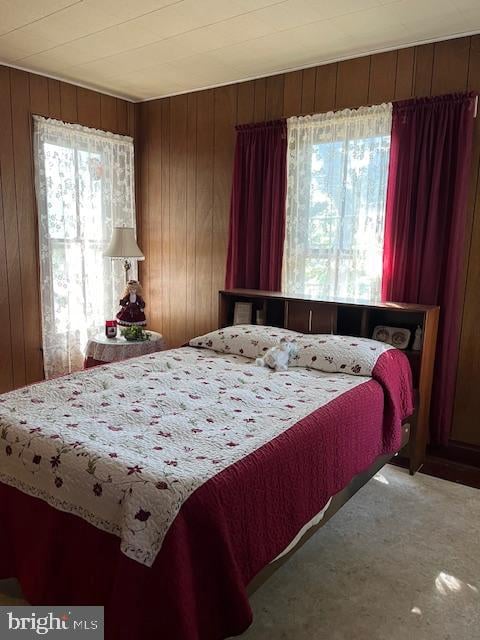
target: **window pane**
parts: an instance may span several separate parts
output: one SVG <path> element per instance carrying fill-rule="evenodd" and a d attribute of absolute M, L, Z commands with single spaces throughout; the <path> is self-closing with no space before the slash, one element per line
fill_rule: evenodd
<path fill-rule="evenodd" d="M 380 297 L 386 188 L 390 143 L 391 109 L 376 114 L 363 107 L 363 118 L 351 111 L 289 120 L 289 140 L 286 237 L 283 276 L 285 290 L 290 293 L 307 294 L 320 298 L 338 298 L 371 301 Z"/>
<path fill-rule="evenodd" d="M 90 322 L 97 326 L 101 327 L 105 321 L 106 293 L 108 279 L 104 277 L 104 265 L 105 259 L 103 256 L 104 245 L 100 242 L 89 241 L 84 243 L 84 259 L 87 266 L 84 277 L 85 279 L 85 312 Z M 98 286 L 100 281 L 103 286 Z"/>
<path fill-rule="evenodd" d="M 67 147 L 45 143 L 44 148 L 45 158 L 44 162 L 45 172 L 46 196 L 48 212 L 48 230 L 51 238 L 75 238 L 77 234 L 76 199 L 77 194 L 75 176 L 74 149 Z"/>
<path fill-rule="evenodd" d="M 81 246 L 79 242 L 53 242 L 52 247 L 52 276 L 54 296 L 54 304 L 55 324 L 59 332 L 78 331 L 84 326 L 86 321 L 83 304 L 83 282 L 82 278 L 83 268 Z"/>
<path fill-rule="evenodd" d="M 111 237 L 114 226 L 135 227 L 133 159 L 133 142 L 131 138 L 100 132 L 91 129 L 34 116 L 34 148 L 36 191 L 39 217 L 40 263 L 43 349 L 46 377 L 81 368 L 83 363 L 83 351 L 89 338 L 103 330 L 105 320 L 114 317 L 124 285 L 123 266 L 102 255 Z M 136 276 L 136 264 L 131 275 Z"/>
<path fill-rule="evenodd" d="M 81 223 L 82 233 L 83 238 L 91 240 L 101 240 L 103 236 L 102 203 L 102 184 L 105 171 L 104 163 L 100 154 L 83 151 L 78 151 L 78 158 L 79 203 L 79 215 Z"/>

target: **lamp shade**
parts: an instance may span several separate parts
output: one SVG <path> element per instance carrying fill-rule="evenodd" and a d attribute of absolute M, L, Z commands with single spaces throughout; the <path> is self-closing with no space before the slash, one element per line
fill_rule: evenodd
<path fill-rule="evenodd" d="M 144 260 L 144 255 L 138 246 L 136 241 L 134 228 L 130 227 L 115 227 L 113 230 L 112 237 L 109 245 L 103 254 L 106 257 L 124 259 L 129 259 Z"/>

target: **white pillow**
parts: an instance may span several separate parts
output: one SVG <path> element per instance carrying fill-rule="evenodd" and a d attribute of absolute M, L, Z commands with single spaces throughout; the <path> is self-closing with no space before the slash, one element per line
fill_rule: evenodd
<path fill-rule="evenodd" d="M 370 376 L 379 356 L 386 351 L 393 348 L 391 345 L 367 338 L 325 334 L 326 335 L 307 335 L 303 334 L 296 339 L 297 347 L 297 352 L 290 362 L 290 366 L 310 368 L 331 373 L 335 372 L 361 376 Z"/>
<path fill-rule="evenodd" d="M 285 329 L 276 327 L 255 325 L 236 325 L 213 331 L 202 336 L 197 337 L 190 340 L 189 345 L 193 347 L 207 348 L 222 353 L 227 353 L 244 356 L 250 358 L 255 358 L 261 355 L 270 348 L 277 345 L 282 338 L 296 339 L 304 335 L 303 334 Z"/>
<path fill-rule="evenodd" d="M 291 358 L 289 366 L 309 368 L 331 373 L 335 372 L 361 376 L 370 376 L 378 358 L 382 353 L 394 347 L 385 343 L 365 338 L 326 334 L 305 334 L 277 327 L 254 325 L 238 325 L 220 329 L 192 339 L 189 343 L 190 346 L 210 349 L 217 352 L 238 355 L 253 359 L 262 355 L 270 348 L 279 344 L 281 338 L 295 339 L 297 346 L 297 354 Z"/>

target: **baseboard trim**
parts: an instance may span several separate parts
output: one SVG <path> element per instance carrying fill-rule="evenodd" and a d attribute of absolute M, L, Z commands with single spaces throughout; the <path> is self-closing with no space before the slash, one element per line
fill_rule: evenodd
<path fill-rule="evenodd" d="M 454 460 L 427 454 L 427 458 L 421 467 L 418 472 L 421 473 L 471 487 L 480 489 L 480 468 L 475 466 L 467 465 Z M 403 457 L 397 457 L 392 459 L 391 464 L 408 469 L 409 465 L 408 459 Z"/>
<path fill-rule="evenodd" d="M 427 458 L 420 472 L 432 476 L 440 478 L 475 488 L 480 489 L 480 468 L 462 464 L 458 462 L 432 456 Z"/>
<path fill-rule="evenodd" d="M 431 455 L 432 457 L 450 460 L 463 465 L 480 468 L 480 446 L 472 445 L 457 441 L 452 440 L 445 446 L 437 446 L 429 445 L 427 451 L 427 455 Z"/>

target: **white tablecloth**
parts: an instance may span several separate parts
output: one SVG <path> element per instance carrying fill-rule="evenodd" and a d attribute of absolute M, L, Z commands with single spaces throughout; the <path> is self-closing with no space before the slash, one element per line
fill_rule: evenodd
<path fill-rule="evenodd" d="M 88 341 L 85 352 L 85 357 L 94 359 L 98 361 L 107 362 L 118 361 L 151 353 L 161 351 L 165 348 L 165 343 L 162 334 L 151 331 L 146 331 L 150 336 L 150 340 L 139 342 L 130 342 L 121 336 L 111 339 L 107 338 L 103 333 Z"/>

